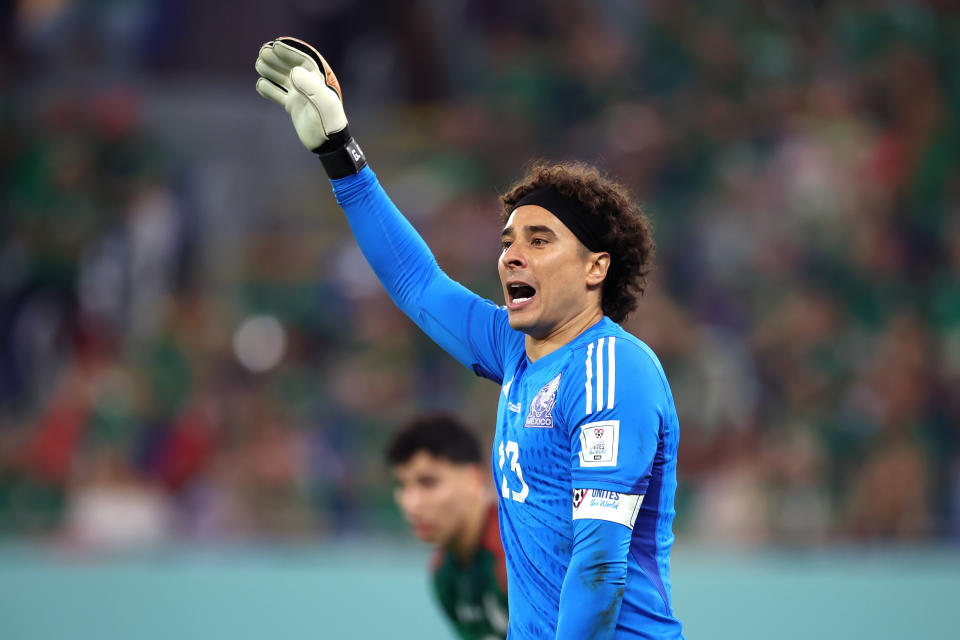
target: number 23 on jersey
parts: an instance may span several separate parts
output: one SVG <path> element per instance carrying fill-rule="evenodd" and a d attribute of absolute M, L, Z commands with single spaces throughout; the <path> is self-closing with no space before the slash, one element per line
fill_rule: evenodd
<path fill-rule="evenodd" d="M 506 446 L 502 440 L 498 447 L 499 455 L 499 467 L 503 477 L 501 487 L 502 496 L 507 499 L 512 499 L 518 502 L 524 503 L 529 493 L 529 487 L 524 480 L 522 470 L 519 459 L 520 455 L 518 443 L 514 441 L 507 441 Z M 510 472 L 514 473 L 521 486 L 520 491 L 511 490 L 505 473 L 503 473 L 504 465 L 507 457 L 510 457 Z"/>

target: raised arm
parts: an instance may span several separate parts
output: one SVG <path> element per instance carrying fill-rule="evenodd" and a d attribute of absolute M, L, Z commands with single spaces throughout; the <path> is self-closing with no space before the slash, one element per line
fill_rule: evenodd
<path fill-rule="evenodd" d="M 440 268 L 425 242 L 387 196 L 371 169 L 367 167 L 355 175 L 332 181 L 337 201 L 342 207 L 359 245 L 367 260 L 397 306 L 439 345 L 464 365 L 498 381 L 501 376 L 495 341 L 485 340 L 485 326 L 496 323 L 497 308 L 450 278 Z"/>
<path fill-rule="evenodd" d="M 459 361 L 479 374 L 502 382 L 501 346 L 504 339 L 514 339 L 504 312 L 452 280 L 440 269 L 427 245 L 388 197 L 366 162 L 363 152 L 350 133 L 338 81 L 328 64 L 313 47 L 297 39 L 283 37 L 262 45 L 256 64 L 258 93 L 282 105 L 290 115 L 299 138 L 307 148 L 318 154 L 332 183 L 338 203 L 343 207 L 360 248 L 395 303 L 438 344 Z"/>

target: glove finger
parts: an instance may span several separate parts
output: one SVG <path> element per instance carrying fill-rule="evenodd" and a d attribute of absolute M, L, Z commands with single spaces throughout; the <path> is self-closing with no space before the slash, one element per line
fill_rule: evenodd
<path fill-rule="evenodd" d="M 283 73 L 288 73 L 293 68 L 302 64 L 308 65 L 312 63 L 309 58 L 305 56 L 295 60 L 288 56 L 283 59 L 277 55 L 277 42 L 271 42 L 261 48 L 258 58 L 271 67 Z"/>
<path fill-rule="evenodd" d="M 262 60 L 271 66 L 280 69 L 286 69 L 290 67 L 278 59 L 273 49 L 275 42 L 271 40 L 260 47 L 257 60 Z"/>
<path fill-rule="evenodd" d="M 275 42 L 279 43 L 299 51 L 311 58 L 320 67 L 324 67 L 324 61 L 318 50 L 308 43 L 297 38 L 285 36 L 277 37 Z"/>
<path fill-rule="evenodd" d="M 315 72 L 320 70 L 320 63 L 310 55 L 301 50 L 281 41 L 275 41 L 272 51 L 283 66 L 289 67 L 300 66 Z M 314 51 L 318 59 L 320 56 Z"/>
<path fill-rule="evenodd" d="M 257 79 L 256 88 L 257 92 L 262 96 L 276 102 L 285 107 L 288 94 L 285 90 L 268 80 L 264 78 Z"/>
<path fill-rule="evenodd" d="M 280 70 L 272 66 L 262 57 L 257 59 L 255 66 L 256 71 L 263 77 L 287 91 L 291 88 L 289 76 L 289 70 Z"/>
<path fill-rule="evenodd" d="M 316 49 L 304 41 L 289 37 L 280 37 L 274 43 L 273 51 L 282 64 L 299 66 L 322 74 L 328 87 L 334 90 L 342 102 L 342 92 L 338 80 L 329 65 Z"/>
<path fill-rule="evenodd" d="M 315 98 L 324 99 L 329 88 L 324 82 L 322 77 L 314 73 L 302 68 L 294 68 L 289 75 L 293 89 L 307 97 L 313 99 Z"/>

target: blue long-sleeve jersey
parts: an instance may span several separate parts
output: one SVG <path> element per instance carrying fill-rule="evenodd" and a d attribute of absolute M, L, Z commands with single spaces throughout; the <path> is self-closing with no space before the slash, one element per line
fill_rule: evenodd
<path fill-rule="evenodd" d="M 387 197 L 369 167 L 353 176 L 333 181 L 335 194 L 367 259 L 397 305 L 424 331 L 466 367 L 501 385 L 492 467 L 499 497 L 501 536 L 508 565 L 509 638 L 683 638 L 671 606 L 669 572 L 679 430 L 671 392 L 658 359 L 647 346 L 606 317 L 564 346 L 532 363 L 525 353 L 523 334 L 510 328 L 506 310 L 472 293 L 443 274 L 424 242 Z"/>

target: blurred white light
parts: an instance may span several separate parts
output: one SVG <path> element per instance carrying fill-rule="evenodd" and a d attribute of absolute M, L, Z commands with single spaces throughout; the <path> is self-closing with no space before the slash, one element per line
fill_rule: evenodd
<path fill-rule="evenodd" d="M 286 344 L 286 336 L 283 326 L 275 317 L 267 315 L 257 315 L 246 318 L 238 327 L 233 338 L 233 346 L 235 354 L 240 363 L 253 372 L 265 372 L 278 364 L 284 355 Z"/>

